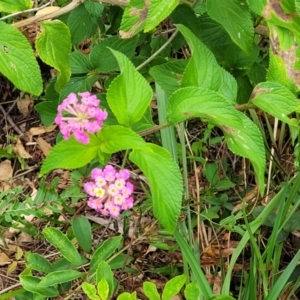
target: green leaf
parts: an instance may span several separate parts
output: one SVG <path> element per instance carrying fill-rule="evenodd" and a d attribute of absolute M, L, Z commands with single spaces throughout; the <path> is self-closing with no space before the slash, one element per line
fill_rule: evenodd
<path fill-rule="evenodd" d="M 261 1 L 253 0 L 248 0 L 248 2 L 250 9 L 256 13 L 257 14 L 262 16 L 263 15 L 263 11 L 266 7 L 267 3 L 267 0 L 259 0 Z"/>
<path fill-rule="evenodd" d="M 299 103 L 297 99 L 294 94 L 285 87 L 278 83 L 272 82 L 262 82 L 257 85 L 254 89 L 250 101 L 258 107 L 264 111 L 284 122 L 290 125 L 295 125 L 288 116 L 299 108 Z"/>
<path fill-rule="evenodd" d="M 107 300 L 109 293 L 109 286 L 107 280 L 104 278 L 103 278 L 98 282 L 97 287 L 98 293 L 101 299 L 102 300 Z"/>
<path fill-rule="evenodd" d="M 34 270 L 46 273 L 49 273 L 53 271 L 54 269 L 52 265 L 47 259 L 40 255 L 36 253 L 30 253 L 26 254 L 27 267 Z"/>
<path fill-rule="evenodd" d="M 44 21 L 40 24 L 41 28 L 41 31 L 38 35 L 36 41 L 36 48 L 39 55 L 42 60 L 47 64 L 55 68 L 58 72 L 57 79 L 55 85 L 55 89 L 59 92 L 62 88 L 68 81 L 70 79 L 71 73 L 69 62 L 69 54 L 71 50 L 71 38 L 69 30 L 67 26 L 62 22 L 58 20 L 52 21 Z"/>
<path fill-rule="evenodd" d="M 114 153 L 122 150 L 131 149 L 139 149 L 144 148 L 146 144 L 144 140 L 137 134 L 129 128 L 124 127 L 122 126 L 117 125 L 113 126 L 108 126 L 102 129 L 97 135 L 98 138 L 101 143 L 100 148 L 102 152 L 109 153 Z"/>
<path fill-rule="evenodd" d="M 198 287 L 196 283 L 197 282 L 190 282 L 186 287 L 184 293 L 184 297 L 185 295 L 186 300 L 190 300 L 199 299 L 200 295 L 200 292 Z"/>
<path fill-rule="evenodd" d="M 3 22 L 0 22 L 0 72 L 4 75 L 20 90 L 37 95 L 41 94 L 43 88 L 40 70 L 33 51 L 27 39 L 21 34 L 19 30 L 14 27 Z"/>
<path fill-rule="evenodd" d="M 92 236 L 91 225 L 89 221 L 86 217 L 83 216 L 77 217 L 76 216 L 72 218 L 72 226 L 73 232 L 80 246 L 84 251 L 88 253 L 91 251 L 92 241 Z"/>
<path fill-rule="evenodd" d="M 229 99 L 214 91 L 206 88 L 196 87 L 187 87 L 178 90 L 170 96 L 167 106 L 167 115 L 168 121 L 172 124 L 178 123 L 193 117 L 199 117 L 207 119 L 209 122 L 219 126 L 223 124 L 224 125 L 237 128 L 241 125 L 240 115 L 235 109 Z"/>
<path fill-rule="evenodd" d="M 230 296 L 224 295 L 219 295 L 214 298 L 212 299 L 215 300 L 234 300 L 236 299 Z"/>
<path fill-rule="evenodd" d="M 189 29 L 182 25 L 177 25 L 177 27 L 182 34 L 185 38 L 191 50 L 192 55 L 186 68 L 184 72 L 181 84 L 183 87 L 188 86 L 195 86 L 206 87 L 216 91 L 218 91 L 234 102 L 236 101 L 237 89 L 237 85 L 235 80 L 232 75 L 219 66 L 212 52 L 192 33 Z"/>
<path fill-rule="evenodd" d="M 136 164 L 144 173 L 148 180 L 152 196 L 153 206 L 153 211 L 155 216 L 166 229 L 171 233 L 174 232 L 180 212 L 182 197 L 182 180 L 180 171 L 177 164 L 173 160 L 169 152 L 161 147 L 153 144 L 147 144 L 147 146 L 140 150 L 133 150 L 129 156 L 130 160 Z"/>
<path fill-rule="evenodd" d="M 147 1 L 146 2 L 138 0 L 130 0 L 124 11 L 119 31 L 120 37 L 124 39 L 129 38 L 133 36 L 139 32 L 144 29 L 149 6 L 149 5 Z"/>
<path fill-rule="evenodd" d="M 137 300 L 136 292 L 134 292 L 131 294 L 127 292 L 124 292 L 118 296 L 117 300 Z"/>
<path fill-rule="evenodd" d="M 181 289 L 184 285 L 186 281 L 186 276 L 184 275 L 180 275 L 178 276 L 177 276 L 168 281 L 165 286 L 162 295 L 162 300 L 168 300 L 172 298 L 174 296 L 179 293 Z"/>
<path fill-rule="evenodd" d="M 105 261 L 110 255 L 114 253 L 114 252 L 120 245 L 122 241 L 122 236 L 115 236 L 104 241 L 97 249 L 94 253 L 91 259 L 90 266 L 90 271 L 92 272 L 96 270 L 98 266 L 98 265 L 101 261 Z"/>
<path fill-rule="evenodd" d="M 247 117 L 241 112 L 237 112 L 240 116 L 241 122 L 240 126 L 236 128 L 232 128 L 225 126 L 220 126 L 223 130 L 226 140 L 228 146 L 230 150 L 236 154 L 248 158 L 252 162 L 256 176 L 257 176 L 259 185 L 260 193 L 263 194 L 265 186 L 264 185 L 264 176 L 266 165 L 265 149 L 261 133 L 256 125 Z"/>
<path fill-rule="evenodd" d="M 167 1 L 155 0 L 151 0 L 149 10 L 148 8 L 148 13 L 144 30 L 145 32 L 149 32 L 150 31 L 158 25 L 171 14 L 171 12 L 175 9 L 179 2 L 179 0 L 171 0 Z"/>
<path fill-rule="evenodd" d="M 0 5 L 0 11 L 3 12 L 10 13 L 22 11 L 32 8 L 32 6 L 33 2 L 30 0 L 1 0 Z"/>
<path fill-rule="evenodd" d="M 82 74 L 87 73 L 93 69 L 89 60 L 89 56 L 88 55 L 84 55 L 82 52 L 78 51 L 73 51 L 70 55 L 70 66 L 72 74 Z M 93 50 L 95 48 L 94 46 Z"/>
<path fill-rule="evenodd" d="M 67 237 L 59 230 L 55 228 L 49 227 L 43 230 L 43 234 L 47 241 L 59 250 L 63 257 L 75 265 L 80 265 L 82 261 L 82 259 L 80 255 L 75 247 Z"/>
<path fill-rule="evenodd" d="M 84 274 L 80 272 L 75 270 L 70 269 L 68 270 L 55 271 L 48 274 L 43 278 L 42 279 L 37 286 L 40 287 L 48 287 L 53 286 L 74 280 L 81 277 Z"/>
<path fill-rule="evenodd" d="M 109 87 L 107 94 L 107 100 L 110 107 L 120 124 L 125 125 L 130 127 L 133 124 L 139 121 L 143 116 L 152 99 L 152 90 L 145 79 L 135 68 L 128 58 L 123 54 L 117 51 L 111 50 L 118 62 L 121 72 L 121 74 L 113 80 Z"/>
<path fill-rule="evenodd" d="M 83 291 L 85 292 L 89 299 L 94 300 L 102 300 L 98 295 L 97 297 L 97 292 L 95 286 L 86 282 L 83 282 L 81 288 L 82 286 Z"/>
<path fill-rule="evenodd" d="M 181 83 L 182 74 L 183 74 L 188 62 L 188 60 L 174 60 L 176 61 L 171 61 L 164 64 L 158 65 L 151 68 L 149 72 L 150 74 L 154 79 L 157 84 L 164 90 L 167 95 L 170 95 L 180 87 Z"/>
<path fill-rule="evenodd" d="M 113 274 L 111 270 L 111 268 L 105 261 L 101 261 L 98 266 L 97 268 L 96 275 L 96 281 L 98 284 L 98 293 L 101 297 L 103 300 L 103 298 L 101 295 L 101 285 L 99 288 L 99 283 L 104 279 L 107 284 L 107 297 L 112 297 L 114 292 L 114 279 Z"/>
<path fill-rule="evenodd" d="M 36 106 L 35 104 L 35 109 L 39 114 L 41 118 L 43 125 L 48 126 L 52 125 L 53 124 L 58 112 L 57 111 L 58 104 L 57 102 L 49 101 L 44 101 L 40 103 L 39 102 Z"/>
<path fill-rule="evenodd" d="M 27 275 L 21 275 L 19 276 L 21 285 L 25 288 L 24 289 L 33 293 L 36 293 L 43 296 L 48 297 L 55 297 L 59 295 L 59 291 L 54 287 L 48 287 L 44 288 L 42 287 L 38 287 L 38 283 L 39 284 L 41 280 L 39 278 Z"/>
<path fill-rule="evenodd" d="M 135 54 L 135 49 L 137 45 L 138 40 L 138 36 L 125 40 L 121 39 L 117 36 L 114 36 L 100 41 L 97 45 L 93 47 L 89 56 L 89 60 L 92 68 L 100 72 L 105 72 L 105 73 L 113 71 L 119 70 L 118 62 L 112 52 L 109 48 L 120 52 L 124 54 L 129 58 L 133 57 Z"/>
<path fill-rule="evenodd" d="M 42 175 L 49 172 L 54 169 L 59 168 L 72 169 L 79 168 L 84 166 L 95 158 L 97 154 L 100 144 L 99 139 L 94 135 L 90 135 L 90 141 L 87 145 L 79 143 L 78 141 L 71 137 L 69 140 L 65 140 L 58 143 L 51 151 L 48 157 L 44 161 L 40 173 Z"/>
<path fill-rule="evenodd" d="M 68 26 L 71 32 L 71 36 L 72 42 L 73 44 L 77 44 L 86 39 L 92 36 L 96 31 L 98 27 L 98 20 L 99 16 L 95 16 L 91 15 L 84 4 L 82 4 L 72 10 L 68 18 L 67 23 Z"/>
<path fill-rule="evenodd" d="M 147 297 L 152 300 L 160 300 L 160 296 L 157 289 L 156 285 L 154 283 L 147 281 L 146 280 L 143 284 L 143 291 L 146 296 Z"/>
<path fill-rule="evenodd" d="M 246 1 L 233 0 L 223 1 L 221 2 L 217 0 L 207 0 L 207 11 L 210 17 L 218 22 L 223 26 L 230 36 L 233 41 L 246 53 L 249 54 L 252 48 L 253 39 L 254 35 L 254 31 L 250 13 Z"/>

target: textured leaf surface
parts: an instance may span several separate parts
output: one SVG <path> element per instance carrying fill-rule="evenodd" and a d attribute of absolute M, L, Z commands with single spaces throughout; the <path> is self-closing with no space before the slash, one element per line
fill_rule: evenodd
<path fill-rule="evenodd" d="M 38 287 L 46 287 L 55 286 L 55 285 L 71 281 L 81 277 L 83 275 L 81 272 L 74 270 L 71 269 L 67 270 L 55 271 L 48 274 L 43 278 L 42 279 L 38 285 Z"/>
<path fill-rule="evenodd" d="M 151 0 L 149 10 L 148 8 L 148 13 L 144 30 L 146 33 L 154 28 L 161 22 L 171 14 L 171 12 L 175 9 L 179 2 L 179 0 L 170 0 L 166 1 L 156 0 Z"/>
<path fill-rule="evenodd" d="M 238 128 L 241 123 L 240 116 L 235 109 L 230 101 L 221 94 L 207 88 L 195 87 L 185 87 L 187 88 L 182 88 L 173 93 L 169 99 L 167 107 L 167 118 L 170 123 L 175 124 L 193 117 L 199 117 L 207 119 L 212 123 L 219 126 L 222 125 L 231 126 Z"/>
<path fill-rule="evenodd" d="M 186 68 L 184 72 L 181 84 L 183 87 L 188 86 L 196 86 L 209 88 L 213 90 L 218 91 L 227 97 L 234 102 L 236 101 L 237 89 L 237 85 L 235 80 L 233 76 L 219 66 L 213 54 L 191 31 L 186 27 L 182 25 L 176 25 L 185 38 L 191 50 L 192 55 Z"/>
<path fill-rule="evenodd" d="M 40 173 L 42 175 L 51 171 L 51 170 L 59 168 L 72 169 L 83 167 L 97 156 L 97 152 L 100 145 L 99 139 L 95 135 L 90 135 L 90 143 L 86 145 L 80 143 L 73 138 L 66 140 L 62 141 L 55 146 L 51 151 L 48 157 L 44 161 Z"/>
<path fill-rule="evenodd" d="M 83 282 L 82 284 L 82 288 L 84 292 L 85 292 L 89 299 L 94 300 L 103 300 L 98 296 L 97 295 L 97 291 L 94 285 L 90 284 L 86 282 Z"/>
<path fill-rule="evenodd" d="M 102 152 L 109 153 L 114 153 L 122 150 L 131 149 L 139 149 L 144 148 L 146 144 L 140 136 L 130 129 L 125 127 L 116 125 L 117 126 L 108 126 L 102 129 L 97 135 L 97 136 L 101 142 L 100 148 Z"/>
<path fill-rule="evenodd" d="M 85 252 L 89 253 L 91 249 L 92 241 L 92 236 L 91 225 L 87 218 L 83 216 L 79 216 L 81 217 L 73 217 L 72 220 L 72 226 L 73 232 L 80 246 Z"/>
<path fill-rule="evenodd" d="M 50 262 L 47 259 L 40 255 L 36 253 L 28 253 L 26 256 L 27 263 L 27 267 L 34 270 L 46 273 L 49 273 L 53 271 L 54 269 Z"/>
<path fill-rule="evenodd" d="M 150 74 L 154 79 L 156 83 L 158 83 L 168 96 L 169 95 L 170 95 L 180 87 L 182 75 L 187 65 L 188 61 L 189 60 L 176 60 L 178 61 L 173 61 L 163 64 L 152 67 L 149 72 Z"/>
<path fill-rule="evenodd" d="M 252 22 L 248 6 L 246 1 L 234 0 L 221 1 L 215 0 L 207 0 L 207 11 L 210 17 L 220 23 L 226 30 L 230 36 L 233 41 L 244 51 L 249 54 L 251 50 L 253 41 L 254 31 Z"/>
<path fill-rule="evenodd" d="M 296 111 L 299 107 L 299 103 L 295 95 L 286 88 L 278 83 L 274 82 L 262 82 L 257 85 L 254 89 L 252 93 L 251 102 L 264 111 L 284 122 L 293 125 L 291 120 L 288 115 Z"/>
<path fill-rule="evenodd" d="M 47 241 L 59 250 L 63 257 L 73 264 L 76 265 L 80 265 L 82 261 L 81 257 L 74 245 L 71 242 L 61 231 L 55 228 L 50 227 L 43 229 L 43 234 Z"/>
<path fill-rule="evenodd" d="M 245 157 L 249 159 L 253 165 L 255 173 L 257 177 L 261 194 L 263 194 L 264 190 L 264 177 L 266 165 L 265 149 L 261 133 L 256 125 L 247 117 L 241 112 L 236 112 L 240 115 L 241 123 L 239 127 L 234 129 L 229 127 L 223 126 L 222 127 L 229 149 L 236 154 Z"/>
<path fill-rule="evenodd" d="M 105 261 L 108 257 L 112 255 L 117 248 L 121 245 L 122 240 L 122 236 L 115 236 L 104 241 L 96 250 L 93 255 L 91 259 L 90 266 L 90 270 L 95 272 L 98 266 L 98 265 L 101 261 Z"/>
<path fill-rule="evenodd" d="M 58 72 L 57 81 L 56 79 L 55 87 L 57 91 L 60 91 L 63 86 L 67 83 L 71 75 L 71 72 L 69 64 L 69 54 L 71 50 L 71 38 L 69 30 L 67 26 L 62 22 L 58 20 L 53 21 L 45 21 L 41 23 L 41 33 L 38 34 L 36 41 L 36 47 L 39 55 L 42 60 L 47 64 L 55 68 Z"/>
<path fill-rule="evenodd" d="M 144 281 L 146 282 L 143 282 L 143 291 L 146 296 L 147 297 L 152 300 L 159 300 L 161 299 L 156 286 L 154 283 L 148 281 Z"/>
<path fill-rule="evenodd" d="M 143 116 L 152 99 L 152 90 L 145 79 L 135 68 L 129 59 L 123 54 L 117 51 L 111 50 L 118 62 L 121 72 L 121 74 L 113 80 L 109 87 L 107 94 L 107 100 L 110 107 L 120 124 L 130 126 L 140 120 Z"/>
<path fill-rule="evenodd" d="M 134 150 L 130 155 L 130 160 L 134 162 L 143 172 L 147 178 L 150 186 L 153 204 L 153 211 L 155 216 L 169 232 L 173 232 L 176 226 L 178 217 L 180 212 L 182 197 L 182 180 L 179 168 L 173 160 L 168 151 L 154 144 L 147 144 L 147 147 L 141 150 Z"/>
<path fill-rule="evenodd" d="M 168 281 L 165 286 L 162 295 L 162 300 L 168 300 L 170 299 L 177 294 L 178 294 L 185 283 L 186 281 L 186 276 L 184 275 L 181 275 L 177 276 Z"/>
<path fill-rule="evenodd" d="M 23 287 L 28 291 L 47 297 L 54 297 L 59 295 L 59 291 L 54 287 L 47 287 L 45 288 L 36 286 L 40 283 L 41 280 L 39 278 L 27 275 L 22 275 L 18 278 L 20 278 L 20 282 Z"/>
<path fill-rule="evenodd" d="M 3 22 L 0 22 L 0 72 L 4 75 L 20 90 L 37 95 L 41 94 L 43 88 L 40 70 L 33 51 L 27 39 L 21 34 L 19 30 Z"/>
<path fill-rule="evenodd" d="M 1 0 L 0 3 L 0 11 L 3 12 L 10 13 L 22 11 L 29 9 L 32 7 L 32 3 L 34 3 L 30 0 Z"/>
<path fill-rule="evenodd" d="M 146 18 L 148 13 L 149 3 L 151 1 L 130 0 L 124 11 L 120 27 L 119 35 L 120 33 L 121 38 L 129 38 L 133 36 L 139 32 L 144 29 L 145 25 Z"/>
<path fill-rule="evenodd" d="M 101 261 L 98 266 L 96 273 L 96 282 L 100 282 L 103 278 L 105 280 L 108 286 L 108 293 L 107 293 L 111 298 L 114 292 L 114 279 L 113 274 L 111 268 L 105 261 Z M 98 292 L 100 296 L 101 294 L 101 287 L 100 285 L 100 289 L 98 285 Z"/>

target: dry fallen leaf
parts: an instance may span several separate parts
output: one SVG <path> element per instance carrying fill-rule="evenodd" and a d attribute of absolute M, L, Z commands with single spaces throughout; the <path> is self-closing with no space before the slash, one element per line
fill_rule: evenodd
<path fill-rule="evenodd" d="M 8 181 L 13 175 L 13 169 L 11 166 L 11 162 L 8 160 L 6 160 L 0 163 L 0 192 L 7 190 L 12 187 L 10 185 L 9 183 L 8 185 Z"/>
<path fill-rule="evenodd" d="M 6 273 L 7 276 L 14 272 L 16 269 L 18 264 L 17 261 L 13 261 L 8 267 Z"/>
<path fill-rule="evenodd" d="M 0 254 L 0 266 L 2 266 L 10 264 L 10 263 L 12 260 L 3 252 L 1 253 Z"/>
<path fill-rule="evenodd" d="M 47 127 L 46 126 L 34 127 L 30 128 L 29 133 L 29 134 L 33 136 L 51 132 L 58 126 L 56 125 L 52 125 Z"/>
<path fill-rule="evenodd" d="M 34 105 L 34 104 L 33 100 L 27 95 L 25 95 L 25 97 L 17 101 L 17 106 L 20 112 L 24 117 L 28 115 L 32 109 Z"/>
<path fill-rule="evenodd" d="M 37 143 L 45 156 L 48 156 L 52 148 L 52 146 L 48 143 L 41 137 L 38 137 L 37 139 Z"/>
<path fill-rule="evenodd" d="M 17 140 L 17 142 L 14 148 L 14 152 L 21 157 L 25 159 L 27 158 L 31 158 L 32 157 L 25 149 L 19 137 Z"/>

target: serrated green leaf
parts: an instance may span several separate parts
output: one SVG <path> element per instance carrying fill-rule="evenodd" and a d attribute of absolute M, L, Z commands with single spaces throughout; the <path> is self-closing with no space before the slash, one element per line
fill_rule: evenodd
<path fill-rule="evenodd" d="M 40 70 L 32 49 L 27 39 L 21 34 L 19 30 L 14 27 L 3 22 L 0 22 L 0 72 L 4 75 L 20 90 L 37 95 L 41 94 L 43 88 Z"/>
<path fill-rule="evenodd" d="M 93 1 L 85 1 L 84 4 L 86 9 L 90 14 L 91 16 L 100 17 L 102 16 L 103 11 L 105 7 L 104 4 L 95 2 Z"/>
<path fill-rule="evenodd" d="M 155 216 L 159 221 L 169 232 L 173 232 L 176 226 L 178 217 L 180 212 L 183 191 L 182 188 L 182 180 L 180 171 L 178 167 L 167 150 L 159 146 L 152 144 L 147 144 L 147 146 L 141 150 L 133 150 L 129 156 L 130 160 L 136 164 L 144 173 L 148 180 L 151 192 L 153 205 L 153 211 Z"/>
<path fill-rule="evenodd" d="M 72 41 L 73 44 L 77 44 L 86 39 L 90 37 L 94 34 L 98 27 L 98 20 L 99 16 L 95 16 L 91 15 L 84 4 L 79 5 L 79 6 L 72 10 L 68 18 L 67 23 L 71 33 L 71 37 Z"/>
<path fill-rule="evenodd" d="M 234 129 L 226 126 L 220 126 L 223 130 L 226 140 L 228 146 L 231 151 L 238 155 L 240 155 L 249 159 L 253 165 L 255 173 L 257 177 L 259 186 L 260 193 L 263 194 L 265 188 L 264 183 L 264 177 L 266 165 L 265 149 L 261 133 L 256 125 L 247 117 L 241 112 L 237 112 L 240 116 L 241 121 L 240 126 Z"/>
<path fill-rule="evenodd" d="M 67 26 L 62 22 L 58 20 L 52 21 L 44 21 L 40 24 L 41 28 L 41 31 L 38 35 L 36 41 L 36 48 L 39 55 L 42 60 L 47 64 L 55 68 L 58 72 L 57 79 L 55 85 L 55 89 L 59 92 L 62 88 L 68 81 L 71 75 L 71 72 L 69 64 L 69 54 L 71 50 L 71 38 L 69 30 Z"/>
<path fill-rule="evenodd" d="M 149 5 L 146 0 L 146 2 L 138 0 L 130 0 L 124 11 L 122 18 L 122 19 L 119 32 L 121 38 L 130 38 L 139 32 L 144 29 L 149 6 Z"/>
<path fill-rule="evenodd" d="M 47 287 L 45 288 L 36 286 L 40 283 L 41 280 L 39 278 L 27 275 L 21 275 L 19 276 L 21 285 L 23 286 L 25 290 L 47 297 L 55 297 L 59 295 L 59 291 L 54 287 Z"/>
<path fill-rule="evenodd" d="M 81 277 L 83 275 L 81 272 L 74 270 L 71 269 L 67 270 L 55 271 L 48 274 L 43 278 L 42 279 L 37 286 L 38 287 L 45 287 L 56 286 L 56 285 L 71 281 Z"/>
<path fill-rule="evenodd" d="M 85 292 L 89 299 L 94 300 L 103 300 L 98 296 L 97 295 L 97 291 L 94 285 L 90 284 L 86 282 L 83 282 L 81 286 L 84 292 Z"/>
<path fill-rule="evenodd" d="M 59 168 L 72 169 L 79 168 L 84 166 L 96 157 L 99 149 L 100 143 L 99 139 L 94 135 L 90 135 L 90 141 L 87 145 L 79 143 L 78 141 L 71 137 L 69 140 L 65 140 L 60 142 L 53 148 L 48 156 L 44 161 L 40 173 L 40 175 L 47 173 L 54 169 Z"/>
<path fill-rule="evenodd" d="M 288 116 L 290 114 L 296 111 L 299 107 L 299 103 L 297 99 L 294 94 L 285 87 L 275 82 L 262 82 L 257 85 L 254 89 L 250 101 L 258 107 L 264 111 L 284 122 L 290 125 L 295 125 Z"/>
<path fill-rule="evenodd" d="M 70 67 L 73 75 L 74 74 L 82 74 L 87 73 L 93 69 L 89 60 L 89 56 L 83 54 L 82 52 L 78 51 L 73 51 L 70 55 Z M 95 48 L 94 46 L 93 50 Z"/>
<path fill-rule="evenodd" d="M 227 97 L 233 102 L 236 102 L 237 85 L 235 80 L 232 75 L 219 66 L 212 52 L 192 33 L 189 29 L 182 25 L 176 25 L 185 38 L 191 50 L 192 55 L 186 68 L 184 72 L 183 77 L 181 82 L 181 86 L 197 86 L 206 87 L 219 92 L 223 94 Z"/>
<path fill-rule="evenodd" d="M 140 136 L 130 129 L 122 126 L 114 125 L 116 126 L 108 126 L 102 129 L 97 135 L 97 136 L 101 143 L 100 148 L 102 152 L 109 153 L 114 153 L 122 150 L 131 149 L 139 149 L 144 148 L 146 144 L 144 140 Z"/>
<path fill-rule="evenodd" d="M 177 61 L 172 61 L 156 66 L 152 67 L 149 72 L 150 74 L 154 79 L 157 84 L 164 90 L 167 95 L 170 95 L 180 87 L 182 75 L 187 65 L 188 61 L 189 60 L 175 60 Z"/>
<path fill-rule="evenodd" d="M 170 15 L 173 10 L 175 9 L 179 2 L 179 0 L 171 0 L 167 1 L 155 0 L 151 0 L 149 10 L 148 8 L 148 13 L 144 30 L 146 32 L 148 32 L 154 28 Z"/>
<path fill-rule="evenodd" d="M 199 299 L 200 295 L 200 292 L 198 287 L 196 283 L 197 282 L 190 282 L 186 287 L 184 293 L 184 297 L 185 295 L 186 300 L 190 300 Z"/>
<path fill-rule="evenodd" d="M 167 119 L 172 125 L 190 118 L 195 117 L 199 117 L 207 119 L 212 123 L 219 126 L 222 125 L 231 126 L 237 129 L 241 124 L 240 116 L 235 109 L 229 99 L 214 91 L 206 88 L 191 87 L 187 87 L 178 90 L 170 96 L 167 106 Z"/>
<path fill-rule="evenodd" d="M 207 11 L 210 17 L 218 22 L 223 26 L 230 36 L 233 41 L 246 53 L 249 54 L 251 50 L 253 42 L 254 32 L 252 21 L 248 6 L 246 1 L 234 0 L 229 0 L 221 2 L 217 0 L 207 0 Z"/>
<path fill-rule="evenodd" d="M 267 0 L 259 0 L 261 1 L 253 0 L 248 0 L 248 3 L 251 10 L 257 14 L 262 16 L 263 15 L 263 11 L 265 8 L 267 4 Z"/>
<path fill-rule="evenodd" d="M 32 8 L 32 6 L 33 2 L 30 0 L 1 0 L 0 5 L 0 12 L 3 12 L 10 13 L 22 11 Z"/>
<path fill-rule="evenodd" d="M 93 70 L 94 69 L 100 72 L 109 72 L 119 70 L 118 62 L 113 54 L 109 48 L 123 53 L 129 58 L 133 57 L 135 53 L 135 49 L 138 41 L 138 36 L 129 39 L 123 40 L 116 36 L 114 36 L 100 41 L 97 45 L 93 47 L 89 56 L 89 60 L 91 65 Z"/>
<path fill-rule="evenodd" d="M 152 99 L 152 90 L 145 79 L 135 68 L 129 59 L 123 54 L 117 51 L 111 50 L 118 61 L 121 73 L 118 77 L 116 77 L 110 85 L 107 94 L 107 101 L 110 107 L 120 124 L 130 126 L 140 120 L 143 116 Z"/>
<path fill-rule="evenodd" d="M 96 250 L 91 258 L 90 267 L 91 272 L 95 271 L 97 269 L 98 265 L 101 261 L 105 261 L 109 256 L 113 254 L 115 250 L 119 247 L 122 241 L 122 236 L 115 236 L 104 241 Z"/>
<path fill-rule="evenodd" d="M 80 265 L 82 261 L 82 259 L 80 255 L 75 247 L 67 237 L 59 230 L 55 228 L 51 227 L 48 227 L 43 230 L 43 234 L 47 241 L 59 250 L 63 257 L 75 265 Z"/>
<path fill-rule="evenodd" d="M 26 254 L 27 267 L 34 270 L 46 273 L 49 273 L 53 271 L 54 269 L 52 265 L 47 259 L 40 255 L 36 253 L 30 253 Z"/>
<path fill-rule="evenodd" d="M 146 296 L 147 297 L 152 300 L 160 300 L 160 296 L 157 289 L 156 285 L 154 283 L 147 281 L 146 280 L 143 284 L 143 291 Z"/>
<path fill-rule="evenodd" d="M 41 118 L 43 125 L 48 126 L 52 125 L 54 122 L 55 118 L 57 115 L 57 110 L 58 104 L 57 102 L 49 101 L 44 101 L 40 103 L 39 102 L 36 106 L 35 104 L 35 109 L 39 114 Z"/>
<path fill-rule="evenodd" d="M 103 300 L 103 296 L 101 296 L 101 291 L 103 291 L 101 286 L 101 284 L 99 288 L 99 283 L 104 279 L 107 284 L 107 298 L 109 295 L 110 299 L 113 295 L 114 291 L 114 279 L 113 274 L 111 270 L 111 268 L 105 261 L 101 261 L 98 266 L 97 268 L 96 275 L 96 282 L 98 282 L 98 293 L 101 297 Z"/>
<path fill-rule="evenodd" d="M 83 216 L 77 217 L 76 216 L 72 218 L 72 226 L 73 232 L 80 246 L 84 251 L 88 253 L 91 251 L 92 241 L 92 236 L 91 225 L 89 221 L 86 217 Z"/>
<path fill-rule="evenodd" d="M 101 299 L 102 300 L 107 300 L 109 293 L 109 286 L 107 280 L 104 278 L 103 278 L 98 282 L 97 287 L 98 293 Z"/>
<path fill-rule="evenodd" d="M 180 275 L 173 278 L 167 282 L 163 290 L 162 296 L 162 300 L 168 300 L 172 298 L 174 296 L 179 293 L 181 289 L 184 285 L 186 281 L 186 276 L 184 275 Z"/>

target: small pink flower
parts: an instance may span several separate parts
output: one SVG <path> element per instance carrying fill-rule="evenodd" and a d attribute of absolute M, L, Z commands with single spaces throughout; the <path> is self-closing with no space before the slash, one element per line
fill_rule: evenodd
<path fill-rule="evenodd" d="M 117 171 L 112 165 L 107 165 L 104 169 L 96 168 L 92 170 L 91 175 L 91 181 L 85 183 L 84 188 L 85 191 L 90 197 L 87 203 L 88 206 L 105 216 L 109 216 L 117 218 L 120 214 L 122 210 L 132 209 L 134 200 L 133 202 L 132 194 L 134 190 L 134 186 L 128 181 L 130 174 L 128 170 L 123 170 Z"/>
<path fill-rule="evenodd" d="M 83 93 L 78 93 L 78 97 L 76 94 L 72 93 L 58 106 L 58 114 L 55 119 L 55 123 L 59 126 L 64 139 L 69 139 L 72 133 L 75 139 L 81 143 L 85 144 L 89 143 L 89 138 L 88 133 L 94 134 L 102 128 L 103 122 L 107 117 L 107 112 L 102 110 L 99 108 L 100 100 L 96 96 L 91 94 L 88 91 Z"/>

